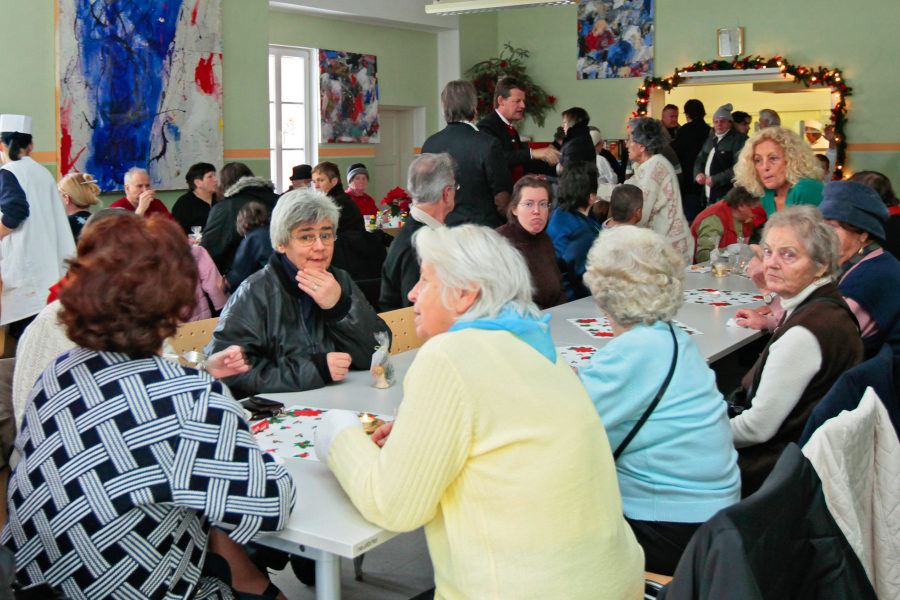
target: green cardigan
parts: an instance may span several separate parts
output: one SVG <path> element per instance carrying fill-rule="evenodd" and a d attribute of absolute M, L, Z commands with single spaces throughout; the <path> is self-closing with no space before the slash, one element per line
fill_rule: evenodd
<path fill-rule="evenodd" d="M 807 204 L 818 206 L 822 200 L 824 184 L 819 180 L 803 178 L 788 191 L 786 199 L 785 206 Z M 775 190 L 766 190 L 765 194 L 761 198 L 762 205 L 768 217 L 776 211 L 775 202 Z"/>

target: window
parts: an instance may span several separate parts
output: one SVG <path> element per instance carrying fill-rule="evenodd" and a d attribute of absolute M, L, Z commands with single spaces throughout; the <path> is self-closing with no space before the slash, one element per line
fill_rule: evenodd
<path fill-rule="evenodd" d="M 286 190 L 293 166 L 301 164 L 315 165 L 317 161 L 317 138 L 318 124 L 317 53 L 316 49 L 279 46 L 270 46 L 269 57 L 270 162 L 271 176 L 277 190 Z"/>

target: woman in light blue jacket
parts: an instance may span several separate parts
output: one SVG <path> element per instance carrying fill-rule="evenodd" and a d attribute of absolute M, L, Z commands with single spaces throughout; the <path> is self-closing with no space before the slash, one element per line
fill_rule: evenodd
<path fill-rule="evenodd" d="M 605 426 L 615 457 L 624 512 L 645 552 L 647 570 L 671 575 L 694 530 L 718 511 L 740 500 L 740 476 L 725 404 L 716 387 L 715 377 L 691 337 L 671 322 L 682 303 L 685 267 L 683 259 L 663 237 L 650 230 L 625 225 L 603 232 L 589 252 L 584 280 L 598 306 L 609 317 L 615 337 L 595 354 L 589 365 L 578 372 Z"/>

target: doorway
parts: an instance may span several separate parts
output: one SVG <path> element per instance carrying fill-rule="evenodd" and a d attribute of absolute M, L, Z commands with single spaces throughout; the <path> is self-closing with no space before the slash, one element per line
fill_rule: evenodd
<path fill-rule="evenodd" d="M 415 156 L 414 132 L 417 109 L 412 107 L 400 107 L 379 105 L 380 137 L 379 143 L 374 145 L 375 151 L 372 172 L 373 188 L 370 192 L 377 204 L 392 189 L 398 186 L 407 189 L 407 171 Z"/>

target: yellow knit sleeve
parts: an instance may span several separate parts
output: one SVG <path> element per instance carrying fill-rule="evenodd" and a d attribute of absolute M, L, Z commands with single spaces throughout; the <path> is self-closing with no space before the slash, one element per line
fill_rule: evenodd
<path fill-rule="evenodd" d="M 404 381 L 404 398 L 398 410 L 396 422 L 385 445 L 380 449 L 358 428 L 348 429 L 339 434 L 329 451 L 328 464 L 360 513 L 370 521 L 391 531 L 409 531 L 421 526 L 433 519 L 444 492 L 456 478 L 468 459 L 472 442 L 472 424 L 471 403 L 467 402 L 462 378 L 446 355 L 441 352 L 439 340 L 434 340 L 420 350 Z"/>

